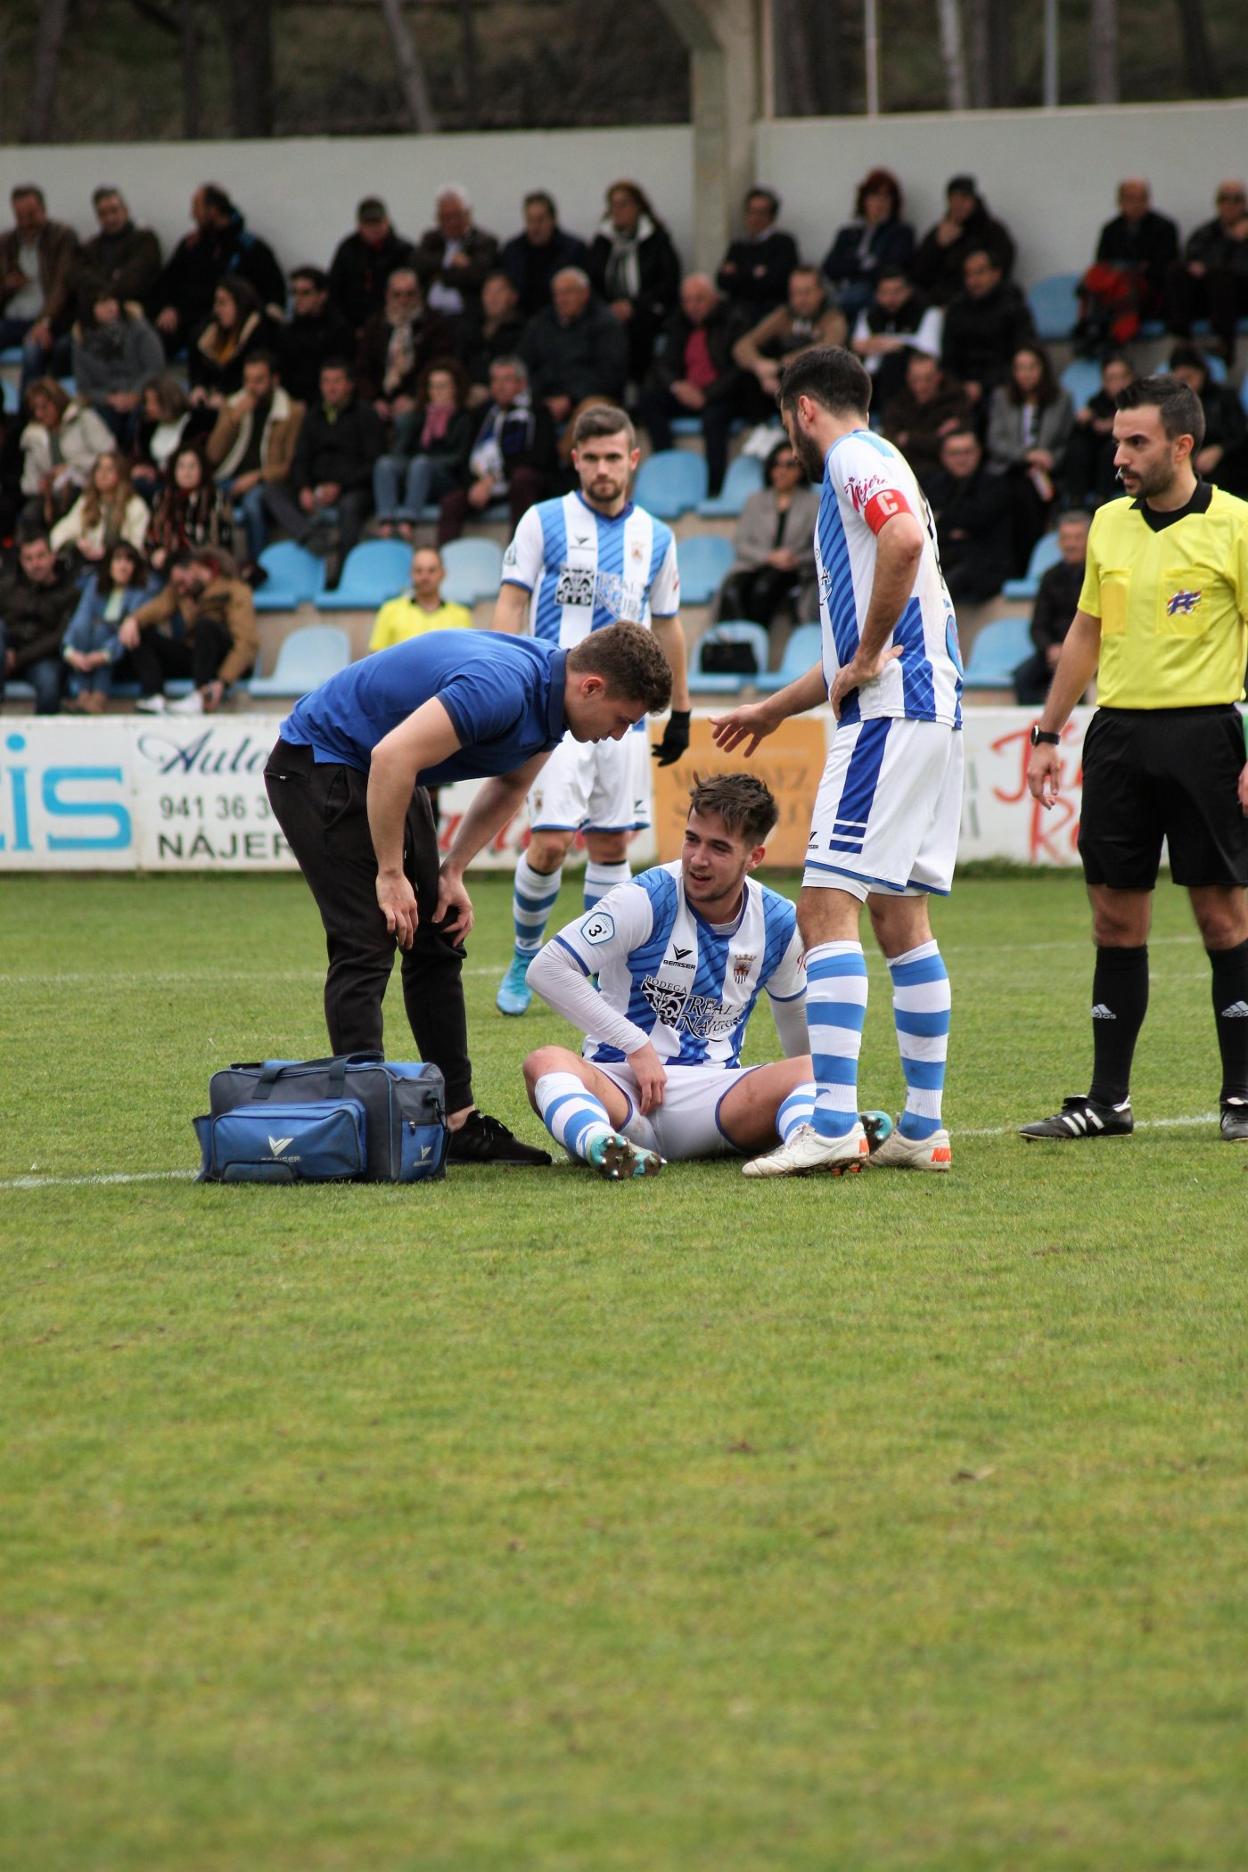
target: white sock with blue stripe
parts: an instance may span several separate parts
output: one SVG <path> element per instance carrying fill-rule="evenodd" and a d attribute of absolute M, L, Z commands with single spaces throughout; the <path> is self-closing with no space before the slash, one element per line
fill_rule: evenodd
<path fill-rule="evenodd" d="M 901 1061 L 907 1089 L 906 1100 L 898 1128 L 900 1135 L 911 1140 L 924 1140 L 942 1128 L 941 1112 L 951 1012 L 951 996 L 948 974 L 934 939 L 888 961 L 893 983 L 893 1006 Z"/>
<path fill-rule="evenodd" d="M 806 1008 L 817 1096 L 813 1123 L 818 1136 L 834 1139 L 846 1136 L 858 1121 L 857 1073 L 867 1000 L 867 972 L 863 948 L 858 941 L 837 941 L 818 945 L 806 953 L 807 985 Z"/>
<path fill-rule="evenodd" d="M 632 874 L 627 859 L 614 864 L 596 862 L 591 859 L 587 863 L 584 876 L 584 909 L 587 913 L 610 890 L 618 884 L 629 881 Z"/>
<path fill-rule="evenodd" d="M 562 868 L 543 875 L 532 868 L 525 854 L 521 854 L 516 867 L 513 884 L 513 915 L 516 956 L 527 961 L 533 958 L 542 945 L 545 927 L 561 890 Z"/>
<path fill-rule="evenodd" d="M 818 1090 L 813 1081 L 808 1081 L 796 1087 L 782 1102 L 776 1114 L 776 1129 L 781 1143 L 785 1142 L 798 1127 L 812 1123 Z"/>
<path fill-rule="evenodd" d="M 543 1075 L 535 1082 L 534 1095 L 539 1115 L 554 1140 L 572 1155 L 587 1161 L 589 1145 L 595 1137 L 614 1131 L 606 1110 L 575 1073 L 555 1071 Z"/>

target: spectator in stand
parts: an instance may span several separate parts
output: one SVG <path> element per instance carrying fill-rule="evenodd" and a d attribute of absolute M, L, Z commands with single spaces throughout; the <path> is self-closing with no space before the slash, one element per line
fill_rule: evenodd
<path fill-rule="evenodd" d="M 941 467 L 941 451 L 945 437 L 953 432 L 973 427 L 974 413 L 970 399 L 957 381 L 945 373 L 937 358 L 915 350 L 908 355 L 903 388 L 883 408 L 883 434 L 903 452 L 924 489 Z"/>
<path fill-rule="evenodd" d="M 681 272 L 679 260 L 667 230 L 655 214 L 643 190 L 634 181 L 620 180 L 609 186 L 606 196 L 607 212 L 590 247 L 588 270 L 591 282 L 615 318 L 626 328 L 630 379 L 641 383 L 651 363 L 658 332 L 678 302 Z"/>
<path fill-rule="evenodd" d="M 58 561 L 44 532 L 31 531 L 19 540 L 17 567 L 0 580 L 0 701 L 4 698 L 5 681 L 23 681 L 35 690 L 35 712 L 40 715 L 55 715 L 60 709 L 65 667 L 61 653 L 63 635 L 76 607 L 78 594 L 75 576 Z"/>
<path fill-rule="evenodd" d="M 141 391 L 132 475 L 134 486 L 151 503 L 163 485 L 178 445 L 205 439 L 215 420 L 215 412 L 204 406 L 192 408 L 182 382 L 171 372 L 165 371 L 145 382 Z"/>
<path fill-rule="evenodd" d="M 27 497 L 26 518 L 31 524 L 48 526 L 68 510 L 87 483 L 95 460 L 115 447 L 115 437 L 99 415 L 87 405 L 72 398 L 54 378 L 37 378 L 28 386 L 24 401 L 30 420 L 20 435 L 24 460 L 20 491 Z"/>
<path fill-rule="evenodd" d="M 192 229 L 177 245 L 162 274 L 152 301 L 157 308 L 155 323 L 171 359 L 186 350 L 213 314 L 215 290 L 226 277 L 241 279 L 254 289 L 260 306 L 280 308 L 285 298 L 285 278 L 270 246 L 247 228 L 245 219 L 224 190 L 210 182 L 197 188 L 191 201 Z"/>
<path fill-rule="evenodd" d="M 229 553 L 233 539 L 232 502 L 214 483 L 199 444 L 181 444 L 174 452 L 163 488 L 156 499 L 145 542 L 150 563 L 155 571 L 165 573 L 178 555 L 205 547 Z"/>
<path fill-rule="evenodd" d="M 978 192 L 974 177 L 958 174 L 947 183 L 947 206 L 941 220 L 929 231 L 917 249 L 910 265 L 911 276 L 929 303 L 945 307 L 961 292 L 964 282 L 964 264 L 967 256 L 976 251 L 990 254 L 1001 277 L 1008 280 L 1014 264 L 1015 242 L 1006 227 L 992 217 Z"/>
<path fill-rule="evenodd" d="M 213 429 L 205 445 L 205 455 L 219 488 L 232 504 L 241 506 L 246 534 L 248 566 L 254 566 L 265 546 L 267 530 L 264 487 L 284 485 L 292 471 L 296 446 L 305 406 L 291 397 L 280 382 L 276 360 L 269 352 L 257 351 L 243 363 L 243 388 L 221 406 Z"/>
<path fill-rule="evenodd" d="M 720 493 L 726 470 L 730 428 L 738 413 L 737 397 L 742 375 L 733 358 L 727 306 L 708 274 L 688 274 L 680 288 L 680 306 L 668 319 L 656 344 L 655 357 L 640 399 L 640 415 L 655 451 L 672 447 L 672 418 L 693 415 L 700 420 L 706 456 L 710 496 Z"/>
<path fill-rule="evenodd" d="M 579 268 L 565 268 L 553 278 L 551 306 L 533 316 L 526 328 L 520 353 L 528 369 L 533 394 L 544 402 L 556 424 L 564 424 L 581 403 L 594 399 L 617 404 L 622 398 L 628 374 L 628 346 L 624 326 L 592 295 L 589 277 Z"/>
<path fill-rule="evenodd" d="M 99 564 L 96 575 L 83 586 L 77 607 L 65 634 L 61 656 L 70 671 L 70 696 L 63 705 L 68 711 L 89 714 L 103 713 L 111 693 L 114 673 L 126 653 L 120 637 L 120 627 L 126 616 L 156 596 L 159 585 L 150 577 L 141 552 L 126 541 L 119 541 Z"/>
<path fill-rule="evenodd" d="M 1182 260 L 1174 262 L 1167 273 L 1164 296 L 1166 321 L 1171 333 L 1189 337 L 1194 318 L 1208 317 L 1216 341 L 1228 365 L 1234 365 L 1238 320 L 1248 313 L 1248 194 L 1242 181 L 1225 180 L 1218 185 L 1215 218 L 1195 229 L 1186 242 Z"/>
<path fill-rule="evenodd" d="M 327 585 L 333 589 L 340 575 L 342 561 L 357 542 L 372 507 L 372 470 L 386 443 L 383 422 L 369 403 L 356 395 L 352 367 L 344 360 L 330 360 L 322 367 L 318 400 L 306 409 L 298 438 L 290 479 L 285 485 L 264 483 L 264 498 L 267 511 L 294 539 L 327 557 Z"/>
<path fill-rule="evenodd" d="M 92 466 L 89 483 L 67 514 L 51 530 L 49 537 L 54 552 L 66 555 L 75 574 L 104 563 L 114 546 L 124 542 L 142 551 L 151 519 L 147 504 L 132 488 L 128 461 L 118 453 L 111 452 L 100 455 Z"/>
<path fill-rule="evenodd" d="M 78 254 L 78 238 L 72 228 L 49 219 L 43 193 L 35 184 L 25 183 L 13 187 L 10 197 L 15 226 L 0 237 L 0 350 L 20 345 L 23 352 L 21 382 L 23 392 L 50 364 L 57 341 L 67 333 L 73 314 L 73 286 Z"/>
<path fill-rule="evenodd" d="M 507 274 L 496 270 L 487 275 L 482 286 L 480 302 L 475 319 L 465 335 L 465 355 L 470 379 L 469 406 L 476 407 L 488 401 L 491 371 L 495 362 L 501 358 L 514 356 L 523 340 L 524 321 L 519 312 L 516 289 Z"/>
<path fill-rule="evenodd" d="M 856 193 L 853 219 L 839 229 L 821 269 L 831 284 L 837 300 L 851 326 L 872 301 L 877 280 L 886 267 L 898 269 L 904 274 L 914 254 L 914 230 L 902 217 L 902 192 L 896 177 L 886 168 L 873 168 L 861 182 Z"/>
<path fill-rule="evenodd" d="M 479 313 L 482 285 L 488 273 L 495 267 L 499 249 L 498 238 L 474 225 L 471 201 L 463 187 L 449 184 L 440 190 L 435 203 L 436 225 L 424 233 L 416 250 L 415 264 L 427 305 L 449 321 L 457 335 L 466 319 L 470 324 Z"/>
<path fill-rule="evenodd" d="M 768 628 L 779 611 L 787 606 L 795 622 L 818 617 L 818 594 L 813 545 L 819 502 L 787 437 L 772 450 L 765 465 L 766 486 L 748 498 L 739 519 L 734 540 L 735 557 L 719 593 L 716 610 L 719 619 L 750 620 Z"/>
<path fill-rule="evenodd" d="M 125 199 L 115 186 L 104 184 L 94 189 L 91 200 L 100 231 L 79 249 L 74 282 L 79 314 L 85 320 L 97 298 L 108 291 L 123 305 L 133 303 L 145 309 L 157 287 L 163 265 L 159 239 L 152 230 L 139 228 L 132 222 Z"/>
<path fill-rule="evenodd" d="M 80 324 L 74 326 L 72 344 L 72 365 L 77 395 L 103 418 L 119 441 L 128 445 L 133 439 L 144 381 L 163 370 L 164 354 L 158 335 L 145 318 L 138 303 L 121 304 L 113 286 L 102 286 Z"/>
<path fill-rule="evenodd" d="M 588 267 L 589 250 L 584 240 L 560 228 L 555 200 L 547 191 L 539 190 L 528 193 L 523 200 L 524 229 L 505 244 L 499 262 L 516 289 L 520 313 L 526 321 L 550 306 L 552 281 L 557 273 L 571 266 L 583 270 Z"/>
<path fill-rule="evenodd" d="M 967 254 L 964 264 L 964 289 L 947 307 L 942 338 L 942 363 L 961 381 L 974 402 L 986 399 L 994 388 L 1008 376 L 1011 360 L 1019 348 L 1035 339 L 1034 322 L 1021 289 L 1005 281 L 1000 267 L 989 250 L 975 249 Z"/>
<path fill-rule="evenodd" d="M 1142 322 L 1161 315 L 1166 272 L 1178 255 L 1178 229 L 1173 221 L 1152 210 L 1150 186 L 1145 178 L 1127 178 L 1119 184 L 1117 195 L 1119 214 L 1101 228 L 1094 263 L 1080 282 L 1080 316 L 1071 337 L 1077 351 L 1095 355 L 1108 345 L 1123 346 L 1139 335 Z"/>
<path fill-rule="evenodd" d="M 844 343 L 848 327 L 817 267 L 800 265 L 790 274 L 786 303 L 758 322 L 735 343 L 732 359 L 747 376 L 741 391 L 743 412 L 750 422 L 774 422 L 781 367 L 803 351 L 815 346 L 838 346 Z"/>
<path fill-rule="evenodd" d="M 785 303 L 789 277 L 800 261 L 795 238 L 776 227 L 781 205 L 779 196 L 769 188 L 757 187 L 750 190 L 744 202 L 744 236 L 731 242 L 715 280 L 735 312 L 752 322 Z"/>
<path fill-rule="evenodd" d="M 192 403 L 206 403 L 217 409 L 242 387 L 245 359 L 261 351 L 271 354 L 276 334 L 253 289 L 244 281 L 229 276 L 218 285 L 213 297 L 212 316 L 189 349 L 189 371 Z"/>
<path fill-rule="evenodd" d="M 936 358 L 940 355 L 943 318 L 939 308 L 927 308 L 902 268 L 885 265 L 878 270 L 872 301 L 858 313 L 850 344 L 872 378 L 872 406 L 881 411 L 904 386 L 907 359 L 915 350 Z"/>
<path fill-rule="evenodd" d="M 1113 436 L 1113 420 L 1117 407 L 1116 396 L 1134 380 L 1135 372 L 1129 360 L 1121 354 L 1110 354 L 1101 363 L 1101 387 L 1076 414 L 1058 477 L 1068 500 L 1078 506 L 1096 507 L 1122 493 L 1115 466 L 1117 444 Z"/>
<path fill-rule="evenodd" d="M 329 272 L 329 294 L 358 339 L 369 319 L 382 311 L 389 276 L 400 268 L 411 269 L 415 263 L 415 247 L 394 231 L 385 205 L 379 198 L 367 197 L 358 204 L 356 232 L 343 238 L 334 253 Z"/>
<path fill-rule="evenodd" d="M 292 312 L 279 331 L 276 347 L 282 381 L 289 395 L 304 405 L 319 393 L 319 372 L 327 357 L 350 356 L 356 347 L 352 328 L 330 298 L 328 275 L 317 267 L 299 267 L 290 274 Z"/>
<path fill-rule="evenodd" d="M 1244 494 L 1247 466 L 1245 446 L 1248 426 L 1239 395 L 1228 384 L 1216 382 L 1210 373 L 1207 360 L 1199 349 L 1191 345 L 1175 347 L 1169 359 L 1169 372 L 1186 383 L 1200 400 L 1205 419 L 1204 439 L 1192 455 L 1192 466 L 1200 479 L 1240 496 Z"/>
<path fill-rule="evenodd" d="M 1029 631 L 1036 650 L 1012 673 L 1018 705 L 1038 708 L 1045 703 L 1055 666 L 1076 611 L 1084 577 L 1090 516 L 1078 510 L 1061 514 L 1057 528 L 1060 559 L 1041 576 Z"/>
<path fill-rule="evenodd" d="M 481 515 L 492 502 L 507 499 L 512 533 L 528 507 L 545 498 L 558 468 L 554 428 L 548 409 L 531 399 L 527 369 L 518 357 L 497 358 L 490 368 L 490 399 L 482 413 L 469 456 L 467 486 L 450 491 L 442 498 L 438 534 L 440 545 L 460 537 L 467 517 Z"/>
<path fill-rule="evenodd" d="M 413 268 L 400 268 L 388 280 L 383 309 L 368 320 L 361 337 L 358 358 L 359 397 L 372 403 L 382 422 L 398 424 L 414 410 L 418 379 L 432 362 L 455 353 L 454 333 L 444 316 L 426 309 L 417 276 Z"/>
<path fill-rule="evenodd" d="M 225 552 L 206 549 L 180 552 L 169 565 L 169 584 L 155 597 L 133 609 L 121 624 L 119 635 L 143 692 L 137 706 L 143 713 L 193 715 L 216 711 L 230 685 L 245 678 L 254 666 L 259 641 L 252 593 Z M 195 686 L 187 697 L 167 704 L 163 694 L 164 681 L 190 678 Z"/>
<path fill-rule="evenodd" d="M 469 453 L 476 423 L 467 406 L 468 379 L 463 366 L 455 359 L 442 359 L 427 367 L 418 382 L 414 409 L 396 424 L 395 448 L 379 457 L 373 467 L 373 496 L 379 531 L 385 538 L 396 532 L 408 540 L 426 505 L 467 484 Z"/>
<path fill-rule="evenodd" d="M 1056 497 L 1055 476 L 1073 429 L 1074 414 L 1070 397 L 1055 381 L 1047 354 L 1039 344 L 1021 345 L 1011 361 L 1009 380 L 992 391 L 987 421 L 987 454 L 990 471 L 1003 476 L 1009 485 L 1013 534 L 1013 565 L 1016 575 L 1024 574 L 1034 545 L 1047 528 Z"/>
<path fill-rule="evenodd" d="M 1012 545 L 1009 491 L 1005 479 L 988 471 L 978 437 L 970 429 L 948 432 L 941 445 L 941 470 L 932 478 L 927 491 L 936 520 L 940 560 L 948 590 L 955 603 L 983 603 L 998 595 L 1010 574 Z"/>
<path fill-rule="evenodd" d="M 420 546 L 413 551 L 410 570 L 411 590 L 387 601 L 378 610 L 368 644 L 368 652 L 372 653 L 389 648 L 430 631 L 472 627 L 472 615 L 465 606 L 444 601 L 440 592 L 445 570 L 441 554 L 435 546 Z"/>

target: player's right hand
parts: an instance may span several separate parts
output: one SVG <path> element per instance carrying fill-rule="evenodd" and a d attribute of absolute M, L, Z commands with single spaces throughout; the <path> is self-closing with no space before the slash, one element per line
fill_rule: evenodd
<path fill-rule="evenodd" d="M 742 751 L 746 757 L 752 755 L 763 738 L 773 732 L 776 725 L 770 718 L 764 703 L 743 704 L 722 717 L 712 718 L 712 737 L 716 746 L 725 752 L 733 752 L 744 740 L 748 743 Z"/>
<path fill-rule="evenodd" d="M 641 1114 L 645 1115 L 662 1104 L 666 1083 L 666 1072 L 652 1044 L 648 1042 L 632 1054 L 627 1056 L 627 1061 L 636 1083 L 638 1091 L 638 1108 Z"/>
<path fill-rule="evenodd" d="M 417 901 L 411 883 L 402 871 L 395 873 L 379 872 L 376 883 L 377 900 L 386 922 L 387 931 L 393 935 L 402 949 L 412 948 L 418 923 Z"/>
<path fill-rule="evenodd" d="M 1047 810 L 1055 804 L 1060 788 L 1061 749 L 1050 744 L 1041 744 L 1032 750 L 1027 769 L 1027 783 L 1032 796 Z"/>

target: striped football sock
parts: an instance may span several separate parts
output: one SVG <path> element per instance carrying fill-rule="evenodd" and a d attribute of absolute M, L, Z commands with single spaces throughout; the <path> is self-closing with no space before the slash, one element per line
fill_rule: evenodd
<path fill-rule="evenodd" d="M 549 874 L 537 873 L 530 864 L 526 855 L 522 854 L 517 862 L 513 887 L 513 913 L 516 957 L 529 961 L 542 946 L 545 927 L 560 892 L 562 873 L 560 868 Z"/>
<path fill-rule="evenodd" d="M 604 895 L 618 884 L 629 881 L 632 874 L 627 859 L 614 864 L 598 863 L 591 860 L 587 863 L 584 875 L 584 909 L 587 913 Z"/>
<path fill-rule="evenodd" d="M 584 1085 L 578 1076 L 570 1072 L 553 1071 L 543 1075 L 537 1080 L 534 1092 L 538 1113 L 553 1139 L 574 1156 L 587 1161 L 588 1148 L 594 1137 L 613 1130 L 605 1107 Z"/>
<path fill-rule="evenodd" d="M 941 1111 L 951 1013 L 951 996 L 948 974 L 934 939 L 888 961 L 893 983 L 893 1007 L 901 1061 L 907 1089 L 905 1105 L 898 1126 L 900 1136 L 913 1140 L 927 1139 L 942 1127 Z"/>
<path fill-rule="evenodd" d="M 799 1126 L 812 1123 L 818 1090 L 812 1080 L 798 1086 L 783 1100 L 776 1114 L 776 1129 L 781 1142 L 785 1142 Z"/>
<path fill-rule="evenodd" d="M 868 988 L 865 957 L 861 944 L 854 940 L 822 943 L 807 951 L 807 1015 L 817 1095 L 813 1126 L 820 1136 L 833 1139 L 846 1136 L 858 1121 L 857 1075 Z"/>

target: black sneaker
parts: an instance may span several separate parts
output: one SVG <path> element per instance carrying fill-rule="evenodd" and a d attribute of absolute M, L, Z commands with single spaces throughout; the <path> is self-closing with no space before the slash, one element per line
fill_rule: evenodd
<path fill-rule="evenodd" d="M 549 1166 L 553 1160 L 549 1152 L 526 1145 L 512 1134 L 501 1122 L 474 1109 L 462 1125 L 451 1134 L 448 1155 L 449 1163 Z"/>
<path fill-rule="evenodd" d="M 1118 1105 L 1101 1104 L 1084 1094 L 1064 1098 L 1061 1110 L 1049 1118 L 1020 1127 L 1019 1133 L 1026 1141 L 1092 1139 L 1130 1135 L 1135 1127 L 1129 1099 Z"/>
<path fill-rule="evenodd" d="M 1222 1102 L 1220 1122 L 1221 1138 L 1226 1141 L 1248 1141 L 1248 1102 L 1241 1100 L 1226 1100 Z"/>

